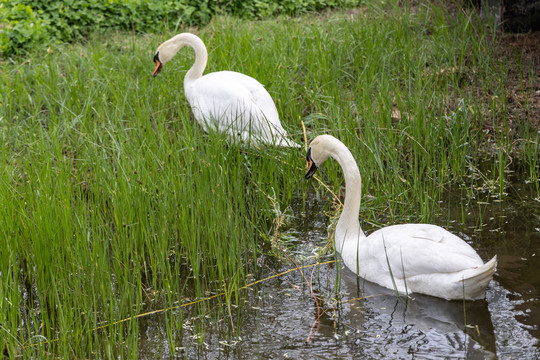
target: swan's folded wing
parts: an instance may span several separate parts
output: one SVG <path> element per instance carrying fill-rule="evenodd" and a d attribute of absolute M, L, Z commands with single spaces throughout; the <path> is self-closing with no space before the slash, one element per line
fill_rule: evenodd
<path fill-rule="evenodd" d="M 217 72 L 208 74 L 196 80 L 190 87 L 186 94 L 191 105 L 198 105 L 202 113 L 208 116 L 213 115 L 230 116 L 238 111 L 238 106 L 253 102 L 253 97 L 249 91 L 241 82 L 235 81 L 235 77 L 232 72 Z"/>
<path fill-rule="evenodd" d="M 408 224 L 388 227 L 377 231 L 368 237 L 369 241 L 374 245 L 371 256 L 375 256 L 375 251 L 379 252 L 379 260 L 383 265 L 390 266 L 391 270 L 396 276 L 402 277 L 404 273 L 406 277 L 437 273 L 453 273 L 480 266 L 484 263 L 472 247 L 458 237 L 437 226 L 420 224 Z"/>
<path fill-rule="evenodd" d="M 245 92 L 246 97 L 242 101 L 248 101 L 248 96 L 251 104 L 250 115 L 251 119 L 257 119 L 259 122 L 258 126 L 261 132 L 264 133 L 268 141 L 273 141 L 272 137 L 276 135 L 281 136 L 286 136 L 287 134 L 281 124 L 278 112 L 273 99 L 263 85 L 253 78 L 243 74 L 239 73 L 223 71 L 224 72 L 219 72 L 225 77 L 229 77 L 242 87 Z"/>

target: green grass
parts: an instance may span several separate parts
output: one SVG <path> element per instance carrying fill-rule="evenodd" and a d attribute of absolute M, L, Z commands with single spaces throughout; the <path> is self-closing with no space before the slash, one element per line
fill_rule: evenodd
<path fill-rule="evenodd" d="M 230 296 L 211 310 L 214 317 L 229 317 L 231 303 L 239 303 L 235 289 L 245 284 L 256 266 L 264 239 L 273 237 L 274 200 L 283 210 L 306 195 L 303 151 L 270 149 L 239 148 L 218 134 L 205 134 L 193 120 L 183 94 L 183 73 L 192 65 L 194 52 L 184 48 L 154 80 L 152 57 L 156 46 L 174 34 L 154 35 L 117 34 L 109 38 L 95 36 L 85 45 L 63 45 L 14 63 L 4 60 L 0 74 L 0 173 L 0 347 L 13 357 L 110 358 L 136 358 L 139 332 L 137 319 L 94 331 L 98 327 L 151 310 L 177 305 L 184 297 L 199 298 L 226 290 Z M 356 11 L 254 22 L 219 17 L 199 32 L 210 51 L 207 71 L 235 70 L 257 78 L 275 98 L 284 126 L 298 143 L 303 141 L 301 121 L 305 123 L 309 140 L 321 133 L 332 133 L 350 147 L 360 166 L 364 184 L 363 218 L 377 223 L 393 219 L 429 220 L 447 186 L 459 184 L 472 189 L 484 184 L 498 184 L 490 190 L 504 196 L 509 155 L 520 144 L 515 161 L 521 160 L 528 180 L 537 183 L 539 132 L 527 126 L 509 136 L 504 91 L 506 67 L 488 56 L 492 35 L 470 15 L 446 13 L 423 1 L 413 9 L 396 7 L 393 0 Z M 172 350 L 181 341 L 182 318 L 165 317 L 168 338 Z M 343 182 L 337 164 L 327 164 L 323 177 L 333 190 Z M 481 131 L 485 121 L 492 121 L 496 136 L 488 137 Z M 41 340 L 56 340 L 47 346 L 28 346 Z M 487 157 L 490 171 L 478 170 Z M 197 311 L 204 314 L 209 305 L 201 303 Z M 494 100 L 485 102 L 483 93 Z"/>

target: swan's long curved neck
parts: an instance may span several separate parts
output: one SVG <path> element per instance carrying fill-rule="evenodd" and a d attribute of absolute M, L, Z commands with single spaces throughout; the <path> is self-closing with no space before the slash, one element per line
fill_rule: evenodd
<path fill-rule="evenodd" d="M 358 219 L 361 199 L 361 178 L 359 170 L 354 157 L 346 146 L 340 142 L 334 148 L 330 155 L 341 165 L 345 179 L 345 198 L 342 212 L 336 228 L 335 241 L 336 250 L 341 253 L 346 239 L 350 239 L 356 243 L 358 239 L 365 238 L 365 235 L 362 230 Z"/>
<path fill-rule="evenodd" d="M 187 45 L 194 49 L 195 55 L 195 61 L 193 65 L 186 74 L 184 79 L 184 83 L 188 83 L 201 77 L 204 71 L 207 64 L 208 55 L 206 47 L 203 42 L 200 38 L 192 34 L 188 33 L 183 33 L 178 35 L 177 35 L 169 40 L 171 47 L 171 51 L 175 54 L 183 47 Z"/>

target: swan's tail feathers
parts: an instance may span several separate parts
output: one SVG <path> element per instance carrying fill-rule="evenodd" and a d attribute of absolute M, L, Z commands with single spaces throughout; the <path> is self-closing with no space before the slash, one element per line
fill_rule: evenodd
<path fill-rule="evenodd" d="M 477 268 L 472 270 L 467 276 L 463 278 L 463 286 L 465 298 L 473 300 L 479 299 L 483 299 L 485 296 L 485 291 L 495 272 L 497 267 L 497 256 L 495 255 L 492 259 L 481 266 Z"/>
<path fill-rule="evenodd" d="M 274 144 L 276 146 L 294 148 L 303 148 L 299 144 L 290 139 L 286 131 L 281 127 L 278 129 L 279 128 L 274 128 L 272 132 L 270 142 Z"/>
<path fill-rule="evenodd" d="M 283 138 L 283 139 L 279 145 L 281 146 L 293 148 L 302 148 L 302 146 L 295 142 L 287 138 Z"/>

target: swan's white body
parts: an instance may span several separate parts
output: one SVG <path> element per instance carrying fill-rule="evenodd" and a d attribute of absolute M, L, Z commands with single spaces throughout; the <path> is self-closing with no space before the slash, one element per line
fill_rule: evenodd
<path fill-rule="evenodd" d="M 360 277 L 390 289 L 396 289 L 402 293 L 421 293 L 450 300 L 457 299 L 475 300 L 484 298 L 486 288 L 496 269 L 497 261 L 495 256 L 485 264 L 473 248 L 464 241 L 441 227 L 428 224 L 407 224 L 390 226 L 378 230 L 366 237 L 360 227 L 358 218 L 361 196 L 361 179 L 358 167 L 350 151 L 342 142 L 330 135 L 321 135 L 314 139 L 310 145 L 307 158 L 311 165 L 305 177 L 310 178 L 317 168 L 330 156 L 338 161 L 344 171 L 346 191 L 343 209 L 335 231 L 335 250 L 340 253 L 345 265 Z"/>
<path fill-rule="evenodd" d="M 237 72 L 227 71 L 214 72 L 203 76 L 208 56 L 206 48 L 201 39 L 192 33 L 183 33 L 173 37 L 159 46 L 154 57 L 156 68 L 153 75 L 157 75 L 163 65 L 167 62 L 183 47 L 187 45 L 193 48 L 195 52 L 195 61 L 193 66 L 186 74 L 184 80 L 184 89 L 186 97 L 192 109 L 195 118 L 206 131 L 213 129 L 229 134 L 233 138 L 256 144 L 268 144 L 287 147 L 301 147 L 287 138 L 287 133 L 281 125 L 276 107 L 270 95 L 258 81 L 246 75 Z"/>

